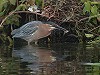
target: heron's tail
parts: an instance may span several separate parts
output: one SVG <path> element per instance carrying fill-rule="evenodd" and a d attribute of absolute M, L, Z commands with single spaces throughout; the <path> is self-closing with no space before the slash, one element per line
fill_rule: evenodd
<path fill-rule="evenodd" d="M 21 38 L 23 36 L 21 35 L 16 33 L 16 34 L 11 37 L 13 38 Z"/>
<path fill-rule="evenodd" d="M 18 31 L 19 33 L 19 29 L 16 29 L 12 31 L 11 34 L 11 35 L 15 35 Z"/>

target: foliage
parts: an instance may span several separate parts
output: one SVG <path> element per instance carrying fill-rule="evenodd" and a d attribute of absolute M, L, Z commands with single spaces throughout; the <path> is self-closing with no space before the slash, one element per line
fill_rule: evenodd
<path fill-rule="evenodd" d="M 94 44 L 100 44 L 100 36 L 99 36 L 92 41 L 91 41 L 87 43 Z"/>
<path fill-rule="evenodd" d="M 30 5 L 31 6 L 35 4 L 35 2 L 38 6 L 41 5 L 42 1 L 43 0 L 19 0 L 21 1 L 17 0 L 0 0 L 0 23 L 1 21 L 0 26 L 0 31 L 2 31 L 2 33 L 0 33 L 0 40 L 3 42 L 7 41 L 8 39 L 10 43 L 11 41 L 10 37 L 9 39 L 10 36 L 6 36 L 9 34 L 4 31 L 4 26 L 11 25 L 11 27 L 9 31 L 13 30 L 12 29 L 12 25 L 19 26 L 19 19 L 22 17 L 20 15 L 16 13 L 15 15 L 15 12 L 20 11 L 27 11 Z"/>
<path fill-rule="evenodd" d="M 5 22 L 4 25 L 7 25 L 12 24 L 10 25 L 15 25 L 19 26 L 19 20 L 20 16 L 16 14 L 14 15 L 12 15 L 9 17 L 8 18 Z"/>
<path fill-rule="evenodd" d="M 94 0 L 95 1 L 91 0 L 81 0 L 81 1 L 83 4 L 84 5 L 83 10 L 83 14 L 87 16 L 88 16 L 88 21 L 87 19 L 88 25 L 87 26 L 88 30 L 85 30 L 89 33 L 85 33 L 85 36 L 88 38 L 92 38 L 96 36 L 97 36 L 98 39 L 100 35 L 100 31 L 99 33 L 100 30 L 100 26 L 97 25 L 99 25 L 98 22 L 100 22 L 99 18 L 100 20 L 100 2 L 99 1 L 97 2 Z M 94 41 L 95 43 L 100 42 L 100 40 L 98 40 L 95 38 L 93 42 L 92 40 L 92 44 Z M 85 22 L 85 24 L 86 24 L 86 23 Z"/>
<path fill-rule="evenodd" d="M 100 26 L 98 26 L 98 20 L 100 23 L 100 2 L 98 2 L 91 0 L 81 0 L 81 3 L 78 2 L 80 1 L 75 0 L 76 2 L 72 4 L 74 5 L 68 5 L 71 4 L 70 1 L 71 0 L 60 0 L 62 1 L 54 0 L 56 1 L 50 0 L 45 0 L 47 1 L 41 0 L 0 0 L 0 23 L 1 21 L 0 27 L 0 31 L 2 31 L 2 33 L 0 33 L 0 39 L 3 40 L 3 39 L 1 38 L 6 37 L 6 40 L 8 36 L 7 33 L 4 33 L 6 32 L 2 30 L 4 30 L 4 26 L 9 25 L 11 25 L 11 27 L 9 31 L 13 30 L 12 29 L 12 25 L 19 26 L 19 21 L 20 23 L 19 19 L 22 17 L 18 14 L 17 15 L 17 11 L 27 11 L 30 6 L 33 6 L 34 8 L 34 4 L 43 10 L 40 12 L 47 17 L 49 14 L 49 19 L 51 18 L 55 18 L 55 19 L 63 22 L 64 21 L 74 21 L 76 24 L 73 30 L 76 30 L 76 34 L 78 35 L 79 39 L 83 41 L 83 39 L 84 37 L 89 38 L 95 38 L 93 37 L 97 36 L 94 40 L 95 42 L 99 41 L 100 43 L 100 40 L 96 40 L 100 37 L 98 37 L 100 32 Z M 84 20 L 84 17 L 81 21 L 81 16 L 85 16 L 86 20 L 85 19 L 85 23 L 83 23 L 83 25 L 80 24 L 82 20 Z M 83 5 L 84 6 L 83 9 L 83 14 L 82 11 L 80 9 Z M 2 34 L 6 35 L 7 36 L 2 36 Z M 72 2 L 74 2 L 73 0 Z M 78 22 L 79 24 L 77 24 Z"/>
<path fill-rule="evenodd" d="M 100 16 L 99 14 L 100 14 L 100 10 L 99 10 L 100 9 L 100 2 L 92 2 L 92 1 L 88 0 L 85 1 L 85 0 L 82 0 L 82 2 L 84 2 L 84 9 L 83 9 L 83 12 L 85 14 L 88 13 L 90 17 L 89 20 L 91 20 L 92 18 L 91 16 L 95 16 L 96 17 L 99 18 Z M 98 23 L 95 20 L 94 23 Z M 94 18 L 94 17 L 93 18 Z"/>
<path fill-rule="evenodd" d="M 93 34 L 85 34 L 85 36 L 89 38 L 89 37 L 93 37 Z"/>

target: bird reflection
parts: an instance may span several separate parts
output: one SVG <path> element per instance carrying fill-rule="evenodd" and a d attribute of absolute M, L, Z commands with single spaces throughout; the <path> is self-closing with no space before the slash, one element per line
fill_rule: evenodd
<path fill-rule="evenodd" d="M 25 62 L 32 63 L 26 66 L 32 70 L 32 73 L 36 73 L 34 74 L 39 73 L 39 71 L 44 72 L 43 70 L 46 65 L 46 67 L 47 67 L 51 65 L 54 61 L 56 61 L 55 57 L 52 55 L 52 51 L 46 48 L 44 48 L 40 47 L 40 48 L 35 46 L 29 45 L 25 46 L 21 47 L 23 48 L 14 48 L 13 53 L 13 57 L 17 57 L 21 58 L 21 62 Z M 42 70 L 40 70 L 41 68 Z"/>

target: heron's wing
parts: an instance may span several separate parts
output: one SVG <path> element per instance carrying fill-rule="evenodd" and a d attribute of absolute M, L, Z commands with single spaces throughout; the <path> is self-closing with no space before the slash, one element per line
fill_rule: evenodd
<path fill-rule="evenodd" d="M 12 37 L 23 38 L 31 35 L 39 28 L 37 26 L 35 27 L 27 28 L 24 30 L 19 31 L 19 33 L 17 33 Z"/>
<path fill-rule="evenodd" d="M 23 30 L 21 31 L 25 30 L 36 27 L 37 26 L 41 24 L 44 24 L 40 21 L 31 21 L 33 22 L 29 22 L 24 25 L 21 27 L 20 26 L 20 31 Z"/>
<path fill-rule="evenodd" d="M 33 33 L 37 31 L 35 30 L 38 30 L 38 26 L 35 27 L 27 28 L 21 32 L 23 35 L 24 36 L 29 36 L 33 34 Z"/>
<path fill-rule="evenodd" d="M 44 24 L 40 21 L 33 21 L 28 23 L 27 23 L 21 27 L 16 30 L 15 30 L 11 33 L 15 36 L 12 37 L 18 37 L 21 38 L 19 37 L 29 36 L 35 32 L 38 28 L 38 25 Z"/>

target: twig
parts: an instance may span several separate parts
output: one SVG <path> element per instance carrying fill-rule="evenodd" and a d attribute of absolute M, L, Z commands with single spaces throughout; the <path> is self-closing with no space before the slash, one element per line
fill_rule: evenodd
<path fill-rule="evenodd" d="M 18 11 L 14 12 L 16 14 L 21 13 L 25 13 L 36 14 L 41 16 L 46 17 L 46 16 L 39 13 L 27 11 Z"/>
<path fill-rule="evenodd" d="M 89 32 L 92 34 L 98 36 L 100 36 L 100 34 L 95 34 L 97 33 Z"/>
<path fill-rule="evenodd" d="M 43 17 L 50 18 L 42 14 L 34 12 L 26 11 L 14 11 L 10 13 L 9 14 L 9 15 L 4 18 L 0 24 L 0 27 L 2 27 L 4 22 L 5 22 L 7 18 L 11 16 L 12 14 L 25 13 L 35 14 Z M 58 19 L 58 21 L 59 21 L 59 20 Z"/>
<path fill-rule="evenodd" d="M 90 32 L 91 32 L 96 29 L 99 28 L 100 28 L 100 26 L 98 26 L 89 31 Z"/>
<path fill-rule="evenodd" d="M 86 17 L 82 19 L 79 20 L 79 22 L 86 20 L 90 18 L 94 18 L 98 16 L 100 16 L 100 14 L 92 16 L 89 17 Z"/>
<path fill-rule="evenodd" d="M 2 27 L 4 22 L 5 22 L 7 18 L 11 16 L 12 14 L 21 13 L 29 13 L 36 14 L 41 16 L 46 17 L 45 15 L 41 15 L 41 14 L 35 12 L 25 11 L 15 11 L 17 12 L 13 11 L 8 14 L 10 15 L 8 15 L 4 18 L 0 24 L 0 27 Z"/>
<path fill-rule="evenodd" d="M 3 24 L 9 16 L 10 16 L 16 11 L 13 11 L 8 14 L 10 15 L 8 15 L 4 18 L 0 24 L 0 26 L 1 28 Z"/>

